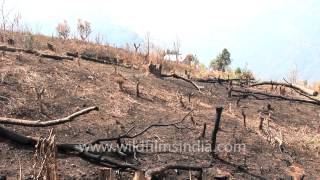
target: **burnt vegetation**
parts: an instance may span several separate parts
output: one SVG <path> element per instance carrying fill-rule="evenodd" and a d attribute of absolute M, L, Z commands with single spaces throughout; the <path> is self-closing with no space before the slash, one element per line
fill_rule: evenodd
<path fill-rule="evenodd" d="M 126 48 L 119 48 L 90 42 L 91 23 L 79 19 L 77 28 L 80 38 L 70 38 L 70 28 L 67 21 L 57 25 L 57 37 L 49 37 L 24 31 L 10 31 L 2 26 L 1 36 L 4 40 L 0 47 L 1 54 L 0 81 L 0 151 L 1 161 L 0 172 L 1 178 L 40 179 L 90 178 L 111 179 L 241 179 L 283 179 L 287 178 L 300 179 L 316 179 L 320 170 L 318 166 L 320 145 L 319 138 L 319 126 L 320 102 L 315 91 L 286 82 L 257 82 L 250 71 L 228 74 L 227 67 L 231 62 L 228 50 L 224 49 L 210 65 L 218 71 L 211 71 L 204 75 L 196 56 L 190 55 L 184 62 L 164 60 L 164 50 L 153 48 L 149 32 L 143 42 L 136 42 Z M 199 144 L 210 145 L 208 151 L 199 151 L 199 149 L 177 151 L 169 148 L 154 152 L 147 142 L 169 144 Z M 180 49 L 180 42 L 176 41 L 171 52 L 178 57 Z M 110 145 L 115 145 L 110 149 L 87 149 L 85 148 Z M 241 150 L 229 149 L 237 145 L 246 146 Z"/>

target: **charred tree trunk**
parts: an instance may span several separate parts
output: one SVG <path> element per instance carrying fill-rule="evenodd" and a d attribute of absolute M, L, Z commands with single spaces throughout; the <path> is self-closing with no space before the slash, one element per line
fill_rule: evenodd
<path fill-rule="evenodd" d="M 201 138 L 205 138 L 206 130 L 206 125 L 207 127 L 206 123 L 204 123 L 203 128 L 202 135 L 201 133 Z"/>
<path fill-rule="evenodd" d="M 138 81 L 136 85 L 136 96 L 139 97 L 140 97 L 140 93 L 139 89 L 140 81 Z"/>
<path fill-rule="evenodd" d="M 242 113 L 241 111 L 243 118 L 243 122 L 245 128 L 246 126 L 246 115 L 243 109 L 242 108 Z"/>
<path fill-rule="evenodd" d="M 221 117 L 223 109 L 222 107 L 217 107 L 216 110 L 216 116 L 214 130 L 213 128 L 211 139 L 211 152 L 213 157 L 216 157 L 215 149 L 216 145 L 216 140 L 219 129 Z"/>
<path fill-rule="evenodd" d="M 259 116 L 259 121 L 260 119 L 259 130 L 262 131 L 263 129 L 263 125 L 264 119 L 260 113 Z"/>

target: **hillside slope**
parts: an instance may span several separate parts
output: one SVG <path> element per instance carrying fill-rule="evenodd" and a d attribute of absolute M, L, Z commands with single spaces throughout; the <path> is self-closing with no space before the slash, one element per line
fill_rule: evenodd
<path fill-rule="evenodd" d="M 64 117 L 78 110 L 91 106 L 99 106 L 99 111 L 82 116 L 75 121 L 54 127 L 57 143 L 87 143 L 99 138 L 113 137 L 125 132 L 131 127 L 135 126 L 134 132 L 138 132 L 153 123 L 167 123 L 180 120 L 193 109 L 193 122 L 189 117 L 182 123 L 180 128 L 174 127 L 163 127 L 155 128 L 136 138 L 136 141 L 150 140 L 155 142 L 172 144 L 183 143 L 196 144 L 203 128 L 203 124 L 207 123 L 207 132 L 203 143 L 209 143 L 211 132 L 214 126 L 215 107 L 224 106 L 221 123 L 221 130 L 216 141 L 220 144 L 230 144 L 245 143 L 245 151 L 237 152 L 219 151 L 219 157 L 224 161 L 215 161 L 213 167 L 204 171 L 204 179 L 210 179 L 218 174 L 216 170 L 228 172 L 234 179 L 272 179 L 287 178 L 290 170 L 290 166 L 302 167 L 305 171 L 305 177 L 310 180 L 319 178 L 320 167 L 318 167 L 320 146 L 319 137 L 319 122 L 320 108 L 316 106 L 275 100 L 258 100 L 247 98 L 240 101 L 239 107 L 235 106 L 237 98 L 228 98 L 226 88 L 220 85 L 208 84 L 201 84 L 206 87 L 201 93 L 197 91 L 189 84 L 183 81 L 168 78 L 161 79 L 151 75 L 147 76 L 139 70 L 117 67 L 117 72 L 124 77 L 123 91 L 119 90 L 113 65 L 106 65 L 80 60 L 80 64 L 76 61 L 57 61 L 38 57 L 31 54 L 11 52 L 3 55 L 0 64 L 0 96 L 5 97 L 0 100 L 0 116 L 36 120 L 46 120 Z M 13 178 L 18 177 L 21 164 L 23 178 L 29 177 L 32 173 L 33 157 L 34 151 L 11 142 L 5 139 L 0 139 L 0 174 Z M 148 169 L 170 163 L 175 162 L 190 164 L 198 164 L 211 159 L 208 152 L 184 152 L 182 153 L 163 153 L 142 155 L 138 157 L 144 169 Z M 99 167 L 77 157 L 69 157 L 65 155 L 59 155 L 57 160 L 58 174 L 63 178 L 98 178 Z M 259 123 L 258 112 L 269 104 L 275 109 L 270 122 L 270 127 L 283 134 L 285 153 L 280 152 L 278 145 L 268 142 L 268 138 L 258 130 Z M 52 127 L 39 128 L 22 127 L 11 125 L 2 125 L 6 128 L 27 136 L 38 137 L 46 137 Z M 167 179 L 189 177 L 187 170 L 177 175 L 172 169 L 166 172 Z M 140 89 L 141 97 L 136 97 L 136 87 L 137 79 L 141 79 Z M 243 127 L 241 111 L 246 112 L 247 120 L 247 128 Z M 194 93 L 189 103 L 188 99 L 188 93 Z M 125 173 L 124 177 L 129 178 L 133 173 Z"/>

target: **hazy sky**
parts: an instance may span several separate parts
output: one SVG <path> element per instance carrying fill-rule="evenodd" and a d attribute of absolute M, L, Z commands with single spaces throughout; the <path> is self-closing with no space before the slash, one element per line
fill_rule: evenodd
<path fill-rule="evenodd" d="M 202 63 L 208 64 L 224 47 L 230 50 L 233 61 L 232 67 L 243 67 L 248 63 L 248 68 L 253 70 L 257 76 L 266 79 L 280 80 L 287 75 L 290 69 L 297 67 L 301 79 L 320 80 L 320 0 L 314 0 L 189 0 L 175 0 L 89 0 L 27 0 L 7 0 L 7 6 L 13 8 L 13 12 L 20 12 L 25 22 L 32 26 L 34 30 L 49 34 L 55 33 L 55 25 L 65 19 L 74 27 L 78 18 L 86 19 L 91 22 L 95 33 L 102 33 L 110 43 L 124 44 L 150 31 L 153 42 L 165 48 L 170 48 L 177 37 L 181 40 L 181 46 L 183 54 L 192 53 L 197 55 Z"/>

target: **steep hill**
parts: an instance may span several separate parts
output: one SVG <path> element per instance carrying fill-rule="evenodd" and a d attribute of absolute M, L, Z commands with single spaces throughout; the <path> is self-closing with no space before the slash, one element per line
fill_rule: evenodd
<path fill-rule="evenodd" d="M 187 117 L 182 122 L 172 126 L 154 127 L 133 139 L 125 139 L 126 143 L 134 141 L 133 143 L 150 141 L 160 144 L 168 144 L 172 146 L 194 145 L 200 143 L 206 145 L 211 143 L 211 132 L 215 125 L 216 107 L 224 107 L 217 142 L 224 149 L 218 152 L 218 158 L 212 159 L 209 152 L 195 151 L 191 152 L 185 151 L 180 152 L 174 151 L 166 152 L 137 154 L 136 158 L 126 158 L 121 161 L 135 164 L 143 170 L 147 170 L 173 163 L 189 165 L 197 165 L 211 163 L 210 168 L 203 168 L 203 179 L 211 179 L 224 173 L 232 179 L 276 179 L 287 178 L 299 168 L 304 169 L 306 179 L 318 179 L 320 170 L 319 163 L 320 142 L 319 127 L 320 108 L 316 105 L 277 100 L 272 98 L 261 100 L 250 97 L 242 99 L 237 103 L 238 97 L 228 97 L 226 85 L 198 83 L 204 87 L 200 93 L 192 85 L 184 81 L 170 78 L 160 78 L 137 69 L 108 64 L 103 64 L 82 60 L 54 60 L 23 52 L 4 52 L 1 57 L 0 68 L 0 116 L 22 119 L 45 121 L 63 117 L 90 106 L 98 106 L 99 110 L 82 116 L 69 123 L 48 127 L 25 127 L 13 125 L 0 125 L 5 128 L 26 136 L 37 137 L 47 137 L 52 127 L 57 143 L 86 144 L 100 138 L 116 137 L 128 131 L 131 127 L 135 127 L 129 134 L 134 134 L 153 124 L 173 123 Z M 17 144 L 5 138 L 0 138 L 0 174 L 9 178 L 17 178 L 21 172 L 23 178 L 30 178 L 33 172 L 34 158 L 34 149 Z M 57 158 L 57 174 L 63 179 L 98 178 L 101 167 L 76 156 L 71 156 L 58 153 Z M 189 178 L 198 176 L 195 172 L 181 171 L 177 173 L 173 170 L 167 170 L 163 175 L 166 179 Z M 123 179 L 129 179 L 133 177 L 133 172 L 123 172 Z M 244 144 L 246 148 L 239 151 L 233 149 L 238 144 Z M 272 108 L 271 114 L 263 114 L 269 103 Z M 204 122 L 207 130 L 204 138 L 199 138 L 203 130 Z M 263 130 L 259 130 L 260 117 L 265 119 L 263 126 Z M 136 94 L 136 85 L 139 80 L 140 98 Z M 243 124 L 242 111 L 246 116 L 246 128 Z M 123 83 L 122 91 L 119 86 L 119 77 Z M 296 94 L 286 94 L 287 97 L 298 97 Z M 189 102 L 188 95 L 193 93 Z"/>

